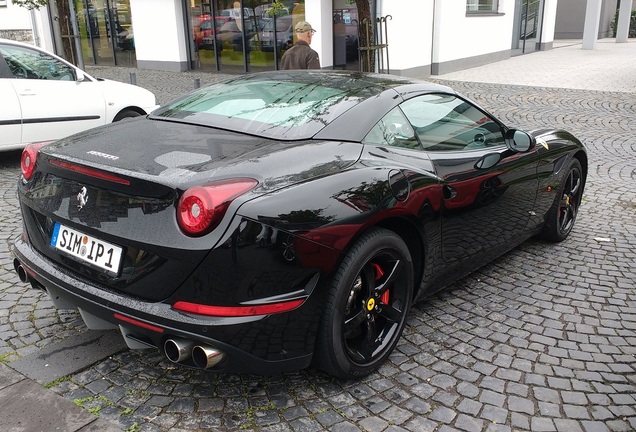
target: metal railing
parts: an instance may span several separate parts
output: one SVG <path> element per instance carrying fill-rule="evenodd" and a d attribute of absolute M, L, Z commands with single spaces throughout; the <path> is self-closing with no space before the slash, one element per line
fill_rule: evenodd
<path fill-rule="evenodd" d="M 388 34 L 387 21 L 393 19 L 390 14 L 385 16 L 376 18 L 373 22 L 366 18 L 362 20 L 362 27 L 361 31 L 365 32 L 366 38 L 368 42 L 368 46 L 359 46 L 359 58 L 360 70 L 372 72 L 376 71 L 382 73 L 390 73 Z"/>

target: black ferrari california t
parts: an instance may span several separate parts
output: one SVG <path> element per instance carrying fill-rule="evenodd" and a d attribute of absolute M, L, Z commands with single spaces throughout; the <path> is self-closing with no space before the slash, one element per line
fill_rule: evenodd
<path fill-rule="evenodd" d="M 147 116 L 94 129 L 51 143 L 32 144 L 23 151 L 18 191 L 25 228 L 12 247 L 15 268 L 22 280 L 48 293 L 57 307 L 78 309 L 89 329 L 119 328 L 130 348 L 157 347 L 173 362 L 211 370 L 269 374 L 315 366 L 335 376 L 346 378 L 362 377 L 378 368 L 389 356 L 399 340 L 412 304 L 537 234 L 554 243 L 565 239 L 572 230 L 583 195 L 588 160 L 583 144 L 568 132 L 548 128 L 527 132 L 508 127 L 477 105 L 448 87 L 386 75 L 325 71 L 280 71 L 234 77 L 184 96 Z"/>

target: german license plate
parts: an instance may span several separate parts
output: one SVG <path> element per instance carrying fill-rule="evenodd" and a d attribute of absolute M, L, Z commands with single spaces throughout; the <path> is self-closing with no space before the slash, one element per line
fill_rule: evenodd
<path fill-rule="evenodd" d="M 53 233 L 50 244 L 55 248 L 79 260 L 90 264 L 111 273 L 117 273 L 119 268 L 123 248 L 93 237 L 58 223 L 56 223 L 54 227 Z"/>

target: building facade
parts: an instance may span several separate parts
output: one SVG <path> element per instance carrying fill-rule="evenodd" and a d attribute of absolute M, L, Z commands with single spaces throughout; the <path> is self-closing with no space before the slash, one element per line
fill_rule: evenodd
<path fill-rule="evenodd" d="M 368 60 L 364 53 L 373 53 L 376 70 L 411 77 L 437 75 L 476 66 L 539 50 L 552 49 L 555 36 L 581 38 L 583 25 L 577 14 L 586 13 L 579 0 L 370 0 L 371 21 L 362 17 L 355 0 L 284 0 L 276 15 L 272 14 L 273 2 L 267 0 L 72 0 L 75 25 L 84 64 L 133 66 L 140 68 L 178 71 L 195 70 L 234 73 L 274 70 L 285 50 L 294 43 L 293 25 L 300 20 L 309 21 L 316 30 L 311 46 L 319 53 L 322 68 L 357 70 Z M 36 44 L 52 51 L 61 52 L 57 46 L 65 35 L 56 35 L 52 28 L 56 12 L 46 8 L 31 12 L 10 4 L 11 0 L 5 0 L 4 8 L 0 2 L 0 35 L 25 37 L 31 27 Z M 599 36 L 605 36 L 617 4 L 617 0 L 604 0 Z M 376 34 L 375 42 L 366 44 L 358 39 L 358 34 Z"/>
<path fill-rule="evenodd" d="M 556 24 L 555 39 L 581 39 L 583 36 L 583 27 L 586 9 L 580 5 L 580 0 L 559 0 L 556 17 Z M 599 27 L 599 38 L 611 37 L 611 32 L 610 25 L 614 18 L 619 2 L 618 0 L 608 0 L 603 2 L 601 12 Z"/>

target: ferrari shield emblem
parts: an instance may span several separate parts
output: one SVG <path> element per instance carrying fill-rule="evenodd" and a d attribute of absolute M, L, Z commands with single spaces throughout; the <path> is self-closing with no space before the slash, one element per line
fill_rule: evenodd
<path fill-rule="evenodd" d="M 368 311 L 370 311 L 374 309 L 375 305 L 375 299 L 373 298 L 369 298 L 366 305 Z"/>

